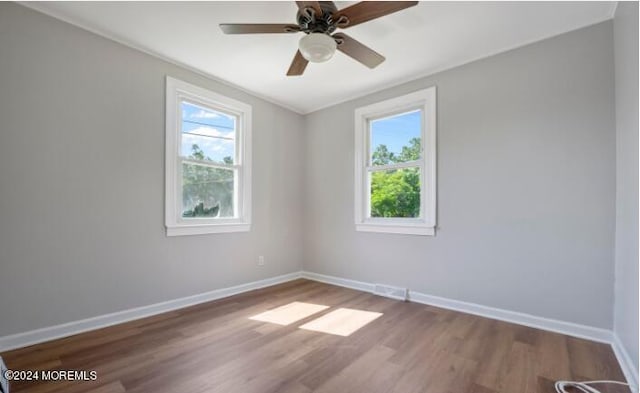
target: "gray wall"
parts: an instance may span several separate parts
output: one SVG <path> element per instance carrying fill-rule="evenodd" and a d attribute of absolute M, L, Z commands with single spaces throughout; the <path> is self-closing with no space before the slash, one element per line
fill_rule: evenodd
<path fill-rule="evenodd" d="M 301 235 L 302 170 L 296 163 L 301 161 L 303 117 L 237 90 L 15 4 L 0 3 L 0 336 L 186 296 L 300 270 L 302 258 Z M 164 233 L 164 87 L 167 74 L 211 89 L 252 105 L 254 118 L 253 187 L 253 227 L 250 233 L 175 237 L 167 238 Z M 266 256 L 266 266 L 257 267 L 257 255 Z"/>
<path fill-rule="evenodd" d="M 603 328 L 612 328 L 615 206 L 615 152 L 613 30 L 611 20 L 398 86 L 306 116 L 306 270 L 358 280 L 404 286 L 419 292 Z M 434 237 L 355 232 L 353 199 L 354 187 L 354 108 L 434 85 L 438 87 L 438 230 Z"/>
<path fill-rule="evenodd" d="M 639 127 L 638 118 L 638 2 L 619 2 L 617 8 L 614 23 L 616 128 L 617 144 L 616 222 L 615 251 L 616 260 L 615 269 L 615 312 L 614 329 L 635 364 L 635 369 L 638 370 L 638 259 L 638 176 L 638 131 Z"/>

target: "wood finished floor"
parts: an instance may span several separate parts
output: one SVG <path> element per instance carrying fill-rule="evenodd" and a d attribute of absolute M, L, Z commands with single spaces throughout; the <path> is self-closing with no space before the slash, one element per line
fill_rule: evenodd
<path fill-rule="evenodd" d="M 219 392 L 259 393 L 356 392 L 503 393 L 554 392 L 553 381 L 560 379 L 586 380 L 597 379 L 625 380 L 610 346 L 517 325 L 414 303 L 396 301 L 357 291 L 305 280 L 291 282 L 172 312 L 1 354 L 10 369 L 97 370 L 98 379 L 92 382 L 13 383 L 10 392 L 88 392 L 95 393 L 174 392 L 178 393 Z M 341 307 L 384 313 L 381 316 L 347 337 L 303 330 L 299 326 Z M 250 320 L 251 316 L 295 301 L 331 306 L 325 310 L 287 326 Z M 629 392 L 626 388 L 603 389 L 605 393 Z"/>

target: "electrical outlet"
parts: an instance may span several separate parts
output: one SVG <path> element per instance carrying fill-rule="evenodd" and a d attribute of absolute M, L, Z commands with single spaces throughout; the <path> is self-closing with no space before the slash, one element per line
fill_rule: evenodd
<path fill-rule="evenodd" d="M 9 393 L 9 383 L 5 378 L 5 372 L 7 368 L 3 361 L 1 357 L 0 358 L 0 391 L 4 393 Z"/>
<path fill-rule="evenodd" d="M 265 261 L 264 256 L 259 256 L 258 259 L 258 264 L 259 266 L 263 266 L 265 263 Z"/>

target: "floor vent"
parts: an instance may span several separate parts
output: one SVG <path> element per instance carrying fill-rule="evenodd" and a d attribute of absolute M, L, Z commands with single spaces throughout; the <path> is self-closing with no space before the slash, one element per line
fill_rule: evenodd
<path fill-rule="evenodd" d="M 3 361 L 1 357 L 0 358 L 0 391 L 3 393 L 9 393 L 9 385 L 8 381 L 5 377 L 5 372 L 7 368 Z"/>
<path fill-rule="evenodd" d="M 379 284 L 375 284 L 374 290 L 374 294 L 394 299 L 404 301 L 408 300 L 407 299 L 408 288 L 403 288 L 386 285 Z"/>

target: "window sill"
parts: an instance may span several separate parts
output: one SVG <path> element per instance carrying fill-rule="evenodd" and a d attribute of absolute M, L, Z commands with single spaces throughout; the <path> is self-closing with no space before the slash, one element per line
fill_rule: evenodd
<path fill-rule="evenodd" d="M 366 224 L 362 223 L 360 224 L 356 224 L 356 231 L 384 233 L 416 235 L 427 236 L 435 236 L 435 227 L 415 226 L 392 225 L 388 225 Z"/>
<path fill-rule="evenodd" d="M 166 227 L 166 236 L 172 236 L 196 235 L 207 234 L 222 233 L 245 232 L 250 231 L 251 225 L 246 223 L 241 223 L 237 224 L 227 224 L 205 225 L 176 226 Z"/>

